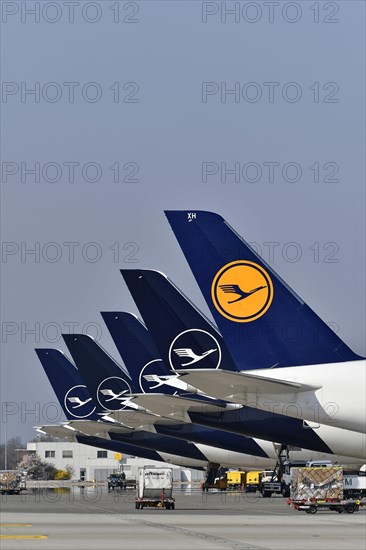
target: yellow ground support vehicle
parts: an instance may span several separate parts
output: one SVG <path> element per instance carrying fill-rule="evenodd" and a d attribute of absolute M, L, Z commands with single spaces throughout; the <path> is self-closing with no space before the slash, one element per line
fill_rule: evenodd
<path fill-rule="evenodd" d="M 259 490 L 262 478 L 263 471 L 250 471 L 246 473 L 245 487 L 245 491 L 248 492 L 255 492 Z"/>
<path fill-rule="evenodd" d="M 226 472 L 226 488 L 227 490 L 234 489 L 239 489 L 243 488 L 245 483 L 246 477 L 246 472 L 242 471 L 238 470 L 240 471 L 230 471 Z"/>

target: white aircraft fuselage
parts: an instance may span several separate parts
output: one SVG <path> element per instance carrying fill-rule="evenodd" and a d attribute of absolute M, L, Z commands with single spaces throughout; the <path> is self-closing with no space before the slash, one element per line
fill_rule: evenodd
<path fill-rule="evenodd" d="M 269 369 L 246 371 L 242 374 L 251 374 L 275 380 L 282 380 L 306 385 L 319 386 L 319 389 L 304 391 L 299 391 L 271 394 L 262 392 L 259 386 L 259 391 L 247 394 L 243 402 L 247 404 L 255 402 L 259 408 L 284 415 L 303 419 L 311 422 L 363 433 L 366 433 L 366 409 L 365 405 L 366 377 L 366 360 L 314 365 L 276 369 Z"/>

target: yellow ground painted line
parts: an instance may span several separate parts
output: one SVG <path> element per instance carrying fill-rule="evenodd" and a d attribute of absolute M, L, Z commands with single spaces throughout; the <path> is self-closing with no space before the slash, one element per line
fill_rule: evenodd
<path fill-rule="evenodd" d="M 32 524 L 30 523 L 0 523 L 0 528 L 3 527 L 32 527 Z"/>
<path fill-rule="evenodd" d="M 44 535 L 0 535 L 0 540 L 11 539 L 48 539 L 48 536 Z"/>

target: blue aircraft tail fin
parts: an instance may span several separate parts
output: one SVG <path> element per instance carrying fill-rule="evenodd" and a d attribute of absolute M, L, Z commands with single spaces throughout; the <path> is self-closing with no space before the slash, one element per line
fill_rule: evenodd
<path fill-rule="evenodd" d="M 134 387 L 138 388 L 137 391 L 144 393 L 152 393 L 161 392 L 163 388 L 159 384 L 160 377 L 171 374 L 161 360 L 153 339 L 150 333 L 140 320 L 133 314 L 125 312 L 102 312 L 101 314 L 104 320 L 121 357 L 131 377 Z M 175 393 L 175 389 L 168 386 L 164 385 L 164 393 L 172 394 Z"/>
<path fill-rule="evenodd" d="M 100 407 L 105 411 L 109 411 L 120 410 L 125 407 L 124 400 L 129 394 L 133 393 L 134 389 L 131 379 L 118 365 L 111 357 L 92 337 L 82 334 L 64 334 L 63 338 L 72 356 L 75 363 L 83 378 L 96 405 Z"/>
<path fill-rule="evenodd" d="M 166 215 L 175 235 L 220 330 L 238 367 L 242 370 L 347 361 L 360 359 L 275 272 L 227 223 L 222 217 L 214 213 L 202 211 L 167 211 Z"/>
<path fill-rule="evenodd" d="M 35 350 L 67 419 L 69 420 L 84 419 L 96 420 L 98 418 L 94 404 L 79 372 L 67 357 L 59 350 L 49 348 L 37 348 Z"/>
<path fill-rule="evenodd" d="M 178 370 L 182 368 L 224 368 L 228 370 L 237 370 L 221 336 L 216 329 L 165 275 L 157 271 L 147 270 L 121 270 L 122 275 L 135 302 L 157 346 L 164 363 L 172 370 Z"/>

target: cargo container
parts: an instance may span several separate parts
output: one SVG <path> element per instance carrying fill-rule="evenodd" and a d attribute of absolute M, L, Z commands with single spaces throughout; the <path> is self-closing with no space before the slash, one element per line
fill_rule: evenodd
<path fill-rule="evenodd" d="M 290 496 L 293 501 L 299 501 L 311 499 L 320 500 L 331 499 L 335 499 L 339 500 L 343 499 L 343 467 L 334 466 L 332 467 L 313 467 L 291 468 L 291 475 Z"/>
<path fill-rule="evenodd" d="M 291 497 L 288 503 L 293 505 L 295 509 L 304 511 L 309 514 L 313 514 L 320 510 L 332 510 L 340 513 L 344 512 L 351 513 L 358 511 L 361 504 L 359 500 L 346 500 L 348 489 L 345 489 L 344 483 L 351 476 L 344 476 L 343 467 L 331 466 L 333 467 L 312 467 L 292 468 L 291 473 L 291 485 L 290 483 Z"/>
<path fill-rule="evenodd" d="M 138 493 L 135 502 L 136 509 L 142 509 L 145 507 L 151 507 L 164 508 L 168 510 L 175 508 L 175 500 L 172 496 L 173 486 L 173 476 L 171 468 L 161 468 L 141 467 L 138 471 Z"/>

